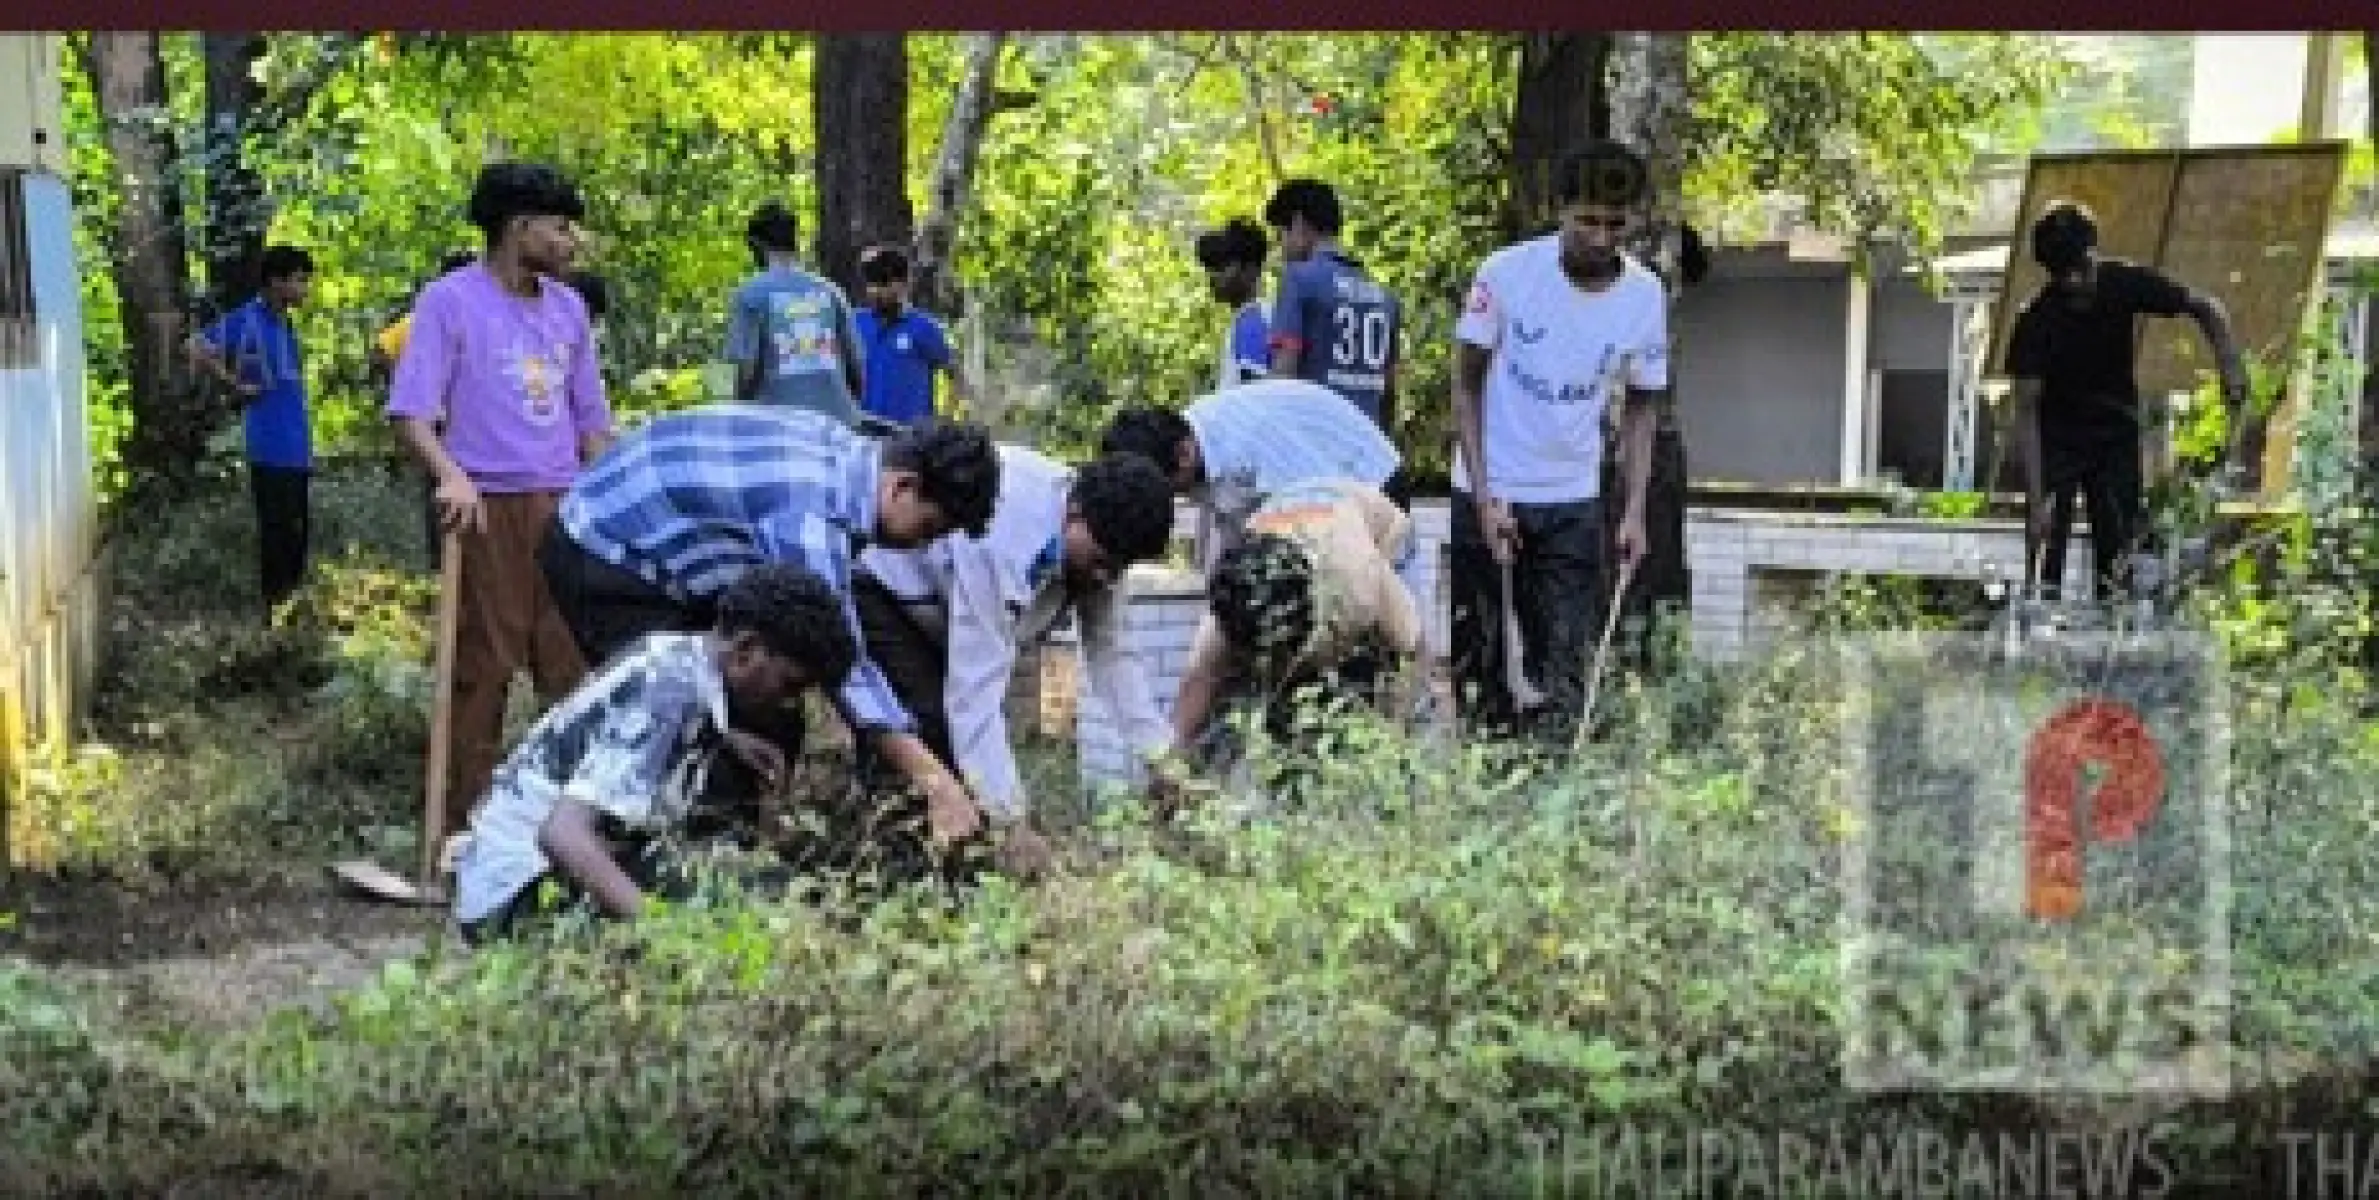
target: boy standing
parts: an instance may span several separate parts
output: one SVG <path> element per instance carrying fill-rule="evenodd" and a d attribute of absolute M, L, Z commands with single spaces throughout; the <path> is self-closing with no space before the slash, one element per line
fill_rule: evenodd
<path fill-rule="evenodd" d="M 2248 386 L 2245 371 L 2221 303 L 2149 267 L 2097 254 L 2097 223 L 2087 209 L 2071 203 L 2052 204 L 2032 229 L 2032 253 L 2049 277 L 2016 318 L 2005 360 L 2011 378 L 2020 469 L 2024 471 L 2027 503 L 2027 582 L 2041 581 L 2052 594 L 2061 586 L 2077 491 L 2087 506 L 2098 603 L 2109 603 L 2125 580 L 2127 561 L 2142 546 L 2145 518 L 2141 401 L 2136 375 L 2139 318 L 2189 316 L 2196 322 L 2217 359 L 2232 437 L 2230 461 L 2238 464 Z"/>
<path fill-rule="evenodd" d="M 1493 730 L 1513 727 L 1520 715 L 1504 680 L 1502 622 L 1505 579 L 1510 579 L 1527 664 L 1546 700 L 1539 731 L 1564 740 L 1583 713 L 1585 664 L 1594 623 L 1610 599 L 1601 549 L 1605 417 L 1611 404 L 1621 405 L 1620 434 L 1625 493 L 1614 550 L 1631 565 L 1645 545 L 1644 508 L 1657 406 L 1669 386 L 1667 298 L 1659 278 L 1619 249 L 1647 189 L 1643 160 L 1622 144 L 1600 140 L 1560 162 L 1556 182 L 1558 230 L 1495 252 L 1479 267 L 1458 324 L 1453 403 L 1458 434 L 1450 537 L 1453 569 L 1452 653 L 1457 692 L 1471 701 L 1473 720 Z"/>
<path fill-rule="evenodd" d="M 1234 314 L 1222 341 L 1216 391 L 1266 377 L 1271 365 L 1268 325 L 1259 291 L 1268 245 L 1264 229 L 1244 218 L 1234 218 L 1220 229 L 1202 233 L 1195 243 L 1196 258 L 1207 275 L 1213 299 L 1231 308 Z"/>
<path fill-rule="evenodd" d="M 801 267 L 797 255 L 798 225 L 784 205 L 772 202 L 759 209 L 747 226 L 746 241 L 759 271 L 737 288 L 731 299 L 725 358 L 738 366 L 734 396 L 738 402 L 778 405 L 818 412 L 850 427 L 858 422 L 858 398 L 866 390 L 860 337 L 850 303 L 840 286 Z"/>
<path fill-rule="evenodd" d="M 681 898 L 690 888 L 689 872 L 668 845 L 668 835 L 683 828 L 713 758 L 722 750 L 772 785 L 786 775 L 787 763 L 773 744 L 733 725 L 730 704 L 756 708 L 783 705 L 811 687 L 835 687 L 848 675 L 857 647 L 839 613 L 840 601 L 822 579 L 790 564 L 763 564 L 743 571 L 719 598 L 715 621 L 707 632 L 656 632 L 639 640 L 543 715 L 493 777 L 492 790 L 472 821 L 473 835 L 457 862 L 454 912 L 466 940 L 476 944 L 507 935 L 522 918 L 556 909 L 542 894 L 551 881 L 563 902 L 584 905 L 609 918 L 634 918 L 650 892 Z"/>
<path fill-rule="evenodd" d="M 899 425 L 914 426 L 932 421 L 936 413 L 935 396 L 937 377 L 949 378 L 952 406 L 964 404 L 957 378 L 954 355 L 941 322 L 909 304 L 910 266 L 907 255 L 898 248 L 880 245 L 868 248 L 860 257 L 859 268 L 869 306 L 857 315 L 856 329 L 865 351 L 863 408 L 868 415 Z"/>
<path fill-rule="evenodd" d="M 1271 319 L 1272 372 L 1276 377 L 1305 379 L 1337 391 L 1393 438 L 1397 419 L 1394 379 L 1400 355 L 1401 309 L 1397 299 L 1370 276 L 1363 265 L 1344 251 L 1338 240 L 1343 220 L 1340 199 L 1330 184 L 1299 178 L 1282 184 L 1264 213 L 1280 244 L 1284 265 Z M 1401 505 L 1406 503 L 1401 478 L 1386 485 L 1386 493 Z"/>
<path fill-rule="evenodd" d="M 512 678 L 525 666 L 544 702 L 559 701 L 581 678 L 586 667 L 536 568 L 536 552 L 564 491 L 610 440 L 611 418 L 585 301 L 562 281 L 574 255 L 583 203 L 574 185 L 551 167 L 506 161 L 481 170 L 467 210 L 486 241 L 482 258 L 425 286 L 417 301 L 387 408 L 408 448 L 438 482 L 436 496 L 445 528 L 459 534 L 461 572 L 451 714 L 454 796 L 484 796 L 497 759 L 504 710 Z"/>
<path fill-rule="evenodd" d="M 310 537 L 310 479 L 312 467 L 308 398 L 300 343 L 289 314 L 307 298 L 314 262 L 305 250 L 285 245 L 266 247 L 261 259 L 261 288 L 256 295 L 193 337 L 185 348 L 194 364 L 234 390 L 241 399 L 251 492 L 258 520 L 260 589 L 268 618 L 300 586 L 306 571 Z"/>

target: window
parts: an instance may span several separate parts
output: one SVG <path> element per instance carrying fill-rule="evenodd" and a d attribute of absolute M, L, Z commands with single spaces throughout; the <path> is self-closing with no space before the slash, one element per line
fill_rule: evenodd
<path fill-rule="evenodd" d="M 0 369 L 34 368 L 40 365 L 25 188 L 25 173 L 22 169 L 0 168 Z"/>

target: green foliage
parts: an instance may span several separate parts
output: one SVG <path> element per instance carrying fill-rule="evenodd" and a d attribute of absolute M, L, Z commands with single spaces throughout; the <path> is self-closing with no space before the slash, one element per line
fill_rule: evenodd
<path fill-rule="evenodd" d="M 1808 219 L 1820 229 L 1848 236 L 1863 248 L 1870 239 L 1893 239 L 1923 256 L 1931 254 L 1974 196 L 1969 174 L 1984 148 L 2046 102 L 2074 72 L 2048 39 L 2011 35 L 1769 34 L 1728 32 L 1692 39 L 1694 104 L 1686 186 L 1689 198 L 1719 230 L 1760 227 L 1758 203 L 1781 195 L 1799 198 Z"/>
<path fill-rule="evenodd" d="M 1447 328 L 1469 274 L 1494 245 L 1516 53 L 1505 35 L 1017 36 L 998 85 L 1034 100 L 992 118 L 957 248 L 960 352 L 979 367 L 977 415 L 1060 452 L 1083 450 L 1118 403 L 1181 404 L 1206 390 L 1223 319 L 1188 251 L 1199 228 L 1259 209 L 1282 174 L 1317 174 L 1338 184 L 1349 206 L 1348 245 L 1409 307 L 1400 441 L 1424 476 L 1447 458 Z M 576 175 L 590 198 L 588 266 L 610 276 L 618 300 L 605 337 L 606 373 L 626 419 L 694 402 L 720 345 L 726 292 L 748 268 L 739 228 L 752 206 L 772 196 L 813 212 L 808 40 L 794 36 L 512 34 L 373 38 L 360 53 L 338 38 L 276 35 L 258 73 L 270 87 L 321 77 L 302 113 L 242 149 L 275 197 L 270 237 L 312 247 L 320 264 L 314 302 L 298 319 L 313 365 L 318 432 L 330 453 L 393 451 L 365 352 L 445 252 L 477 244 L 460 211 L 473 170 L 492 153 L 550 159 Z M 1929 247 L 1953 210 L 1977 141 L 2022 116 L 2063 75 L 2043 42 L 2020 38 L 1723 34 L 1696 38 L 1687 185 L 1695 206 L 1732 228 L 1750 196 L 1800 190 L 1821 227 L 1903 235 Z M 114 186 L 82 72 L 68 71 L 67 95 L 102 473 L 112 489 L 127 370 L 105 265 Z M 908 167 L 918 210 L 961 66 L 958 37 L 912 34 Z M 199 214 L 198 65 L 193 38 L 166 38 L 189 213 Z"/>
<path fill-rule="evenodd" d="M 779 1184 L 788 1162 L 836 1194 L 907 1195 L 960 1175 L 985 1194 L 1168 1194 L 1192 1184 L 1277 1195 L 1343 1182 L 1370 1194 L 1517 1194 L 1537 1183 L 1544 1145 L 1584 1146 L 1619 1122 L 1648 1129 L 1730 1121 L 1806 1131 L 1968 1121 L 2005 1109 L 1950 1095 L 1862 1099 L 1839 1088 L 1838 872 L 1854 822 L 1839 800 L 1838 687 L 1819 643 L 1796 643 L 1737 667 L 1704 666 L 1658 688 L 1623 688 L 1607 742 L 1564 762 L 1408 739 L 1369 719 L 1347 719 L 1300 768 L 1311 782 L 1301 806 L 1243 826 L 1209 809 L 1162 837 L 1124 810 L 1061 833 L 1080 870 L 1029 892 L 995 882 L 959 914 L 913 896 L 870 907 L 836 888 L 811 905 L 732 895 L 659 911 L 635 928 L 562 926 L 465 957 L 434 948 L 312 1014 L 294 1010 L 214 1040 L 96 1034 L 84 1002 L 33 976 L 0 974 L 1 1112 L 19 1172 L 55 1172 L 55 1183 L 148 1190 L 169 1179 L 261 1176 L 375 1191 L 616 1188 L 744 1193 Z M 2274 721 L 2242 693 L 2234 831 L 2238 1068 L 2359 1059 L 2372 1051 L 2373 875 L 2363 839 L 2379 816 L 2367 784 L 2379 747 L 2344 707 L 2316 696 Z"/>
<path fill-rule="evenodd" d="M 10 845 L 28 866 L 95 868 L 136 875 L 164 866 L 200 864 L 235 875 L 253 863 L 350 849 L 411 818 L 427 734 L 428 626 L 436 580 L 420 571 L 421 502 L 415 481 L 376 471 L 336 471 L 316 483 L 314 533 L 319 558 L 309 582 L 268 625 L 254 598 L 254 517 L 241 487 L 223 486 L 165 520 L 127 527 L 118 543 L 119 573 L 104 677 L 93 702 L 91 735 L 72 752 L 52 751 L 33 777 L 29 801 L 16 812 Z"/>
<path fill-rule="evenodd" d="M 1923 516 L 1947 519 L 1971 519 L 1982 516 L 1986 510 L 1988 498 L 1983 492 L 1925 492 L 1918 501 L 1920 511 Z"/>

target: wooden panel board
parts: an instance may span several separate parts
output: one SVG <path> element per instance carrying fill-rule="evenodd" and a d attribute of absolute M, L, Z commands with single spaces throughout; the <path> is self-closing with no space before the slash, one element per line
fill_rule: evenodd
<path fill-rule="evenodd" d="M 2100 222 L 2100 252 L 2158 267 L 2182 282 L 2212 293 L 2224 301 L 2242 348 L 2249 356 L 2283 351 L 2303 326 L 2319 270 L 2347 146 L 2341 141 L 2286 145 L 2048 155 L 2033 157 L 1993 317 L 1985 374 L 2003 378 L 2005 350 L 2015 316 L 2045 280 L 2030 254 L 2029 229 L 2049 204 L 2068 199 L 2090 206 Z M 2143 322 L 2139 382 L 2149 394 L 2192 389 L 2211 362 L 2192 322 Z"/>
<path fill-rule="evenodd" d="M 2285 363 L 2322 283 L 2324 247 L 2344 163 L 2341 145 L 2278 146 L 2254 155 L 2193 156 L 2184 161 L 2157 263 L 2171 276 L 2221 297 L 2243 352 L 2252 362 Z M 2143 322 L 2139 367 L 2141 385 L 2151 393 L 2188 390 L 2217 364 L 2191 322 Z"/>

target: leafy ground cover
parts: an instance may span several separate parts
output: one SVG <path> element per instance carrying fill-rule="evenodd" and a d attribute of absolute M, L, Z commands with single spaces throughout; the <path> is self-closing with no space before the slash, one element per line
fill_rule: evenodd
<path fill-rule="evenodd" d="M 994 885 L 957 913 L 914 898 L 863 906 L 850 895 L 681 908 L 643 926 L 464 956 L 425 913 L 360 905 L 329 893 L 322 863 L 358 851 L 409 864 L 424 729 L 429 592 L 412 481 L 363 469 L 325 483 L 323 575 L 278 626 L 245 612 L 248 518 L 233 491 L 122 535 L 116 653 L 86 749 L 52 765 L 10 833 L 25 863 L 0 890 L 10 957 L 0 971 L 0 1187 L 14 1194 L 783 1194 L 1614 1195 L 1615 1131 L 1675 1131 L 1675 1140 L 1629 1142 L 1688 1194 L 1945 1194 L 1899 1154 L 1930 1130 L 1957 1147 L 1989 1130 L 2152 1138 L 2159 1168 L 2085 1194 L 2283 1195 L 2287 1132 L 2360 1120 L 2372 1041 L 2378 741 L 2358 711 L 2351 546 L 2319 528 L 2204 598 L 2204 617 L 2232 646 L 2230 1097 L 2196 1104 L 1844 1089 L 1841 878 L 1856 822 L 1842 802 L 1841 687 L 1812 639 L 1742 664 L 1685 667 L 1653 685 L 1619 687 L 1606 740 L 1558 762 L 1343 723 L 1304 767 L 1314 785 L 1304 806 L 1248 828 L 1205 819 L 1158 837 L 1121 804 L 1060 806 L 1065 873 L 1033 889 Z M 1786 1178 L 1735 1159 L 1720 1172 L 1686 1134 L 1721 1127 L 1803 1136 L 1817 1157 Z M 1889 590 L 1835 596 L 1811 616 L 1813 633 L 1915 621 Z M 1052 796 L 1072 769 L 1061 747 L 1035 746 L 1031 771 Z"/>

